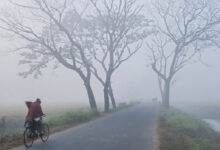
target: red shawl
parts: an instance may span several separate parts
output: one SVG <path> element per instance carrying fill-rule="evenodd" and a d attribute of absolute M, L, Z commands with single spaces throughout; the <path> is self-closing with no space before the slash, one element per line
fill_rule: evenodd
<path fill-rule="evenodd" d="M 41 117 L 45 114 L 43 114 L 41 106 L 39 102 L 26 102 L 27 108 L 28 106 L 28 111 L 27 115 L 25 119 L 25 122 L 35 119 L 39 117 Z"/>

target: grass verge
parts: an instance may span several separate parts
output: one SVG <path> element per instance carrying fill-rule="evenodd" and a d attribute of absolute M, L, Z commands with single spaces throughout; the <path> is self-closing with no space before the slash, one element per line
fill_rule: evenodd
<path fill-rule="evenodd" d="M 44 119 L 44 122 L 49 125 L 50 129 L 50 133 L 53 133 L 65 130 L 66 129 L 73 127 L 82 123 L 84 123 L 100 117 L 110 113 L 112 113 L 132 106 L 137 104 L 139 103 L 132 103 L 128 104 L 122 103 L 124 104 L 120 104 L 116 110 L 110 110 L 110 112 L 108 113 L 93 111 L 79 110 L 67 111 Z M 15 132 L 4 134 L 0 134 L 0 150 L 7 150 L 12 148 L 23 144 L 23 130 L 25 129 L 19 129 Z"/>
<path fill-rule="evenodd" d="M 81 110 L 77 111 L 68 111 L 55 116 L 53 116 L 44 120 L 45 123 L 49 125 L 52 133 L 55 132 L 62 131 L 64 129 L 75 126 L 79 124 L 84 123 L 96 118 L 100 117 L 103 113 L 100 113 L 96 111 L 84 111 Z"/>
<path fill-rule="evenodd" d="M 69 111 L 61 113 L 58 115 L 53 116 L 45 119 L 44 122 L 50 126 L 50 132 L 52 133 L 62 131 L 68 128 L 73 127 L 82 123 L 84 123 L 101 116 L 101 113 L 93 111 L 87 111 L 79 110 L 77 111 Z M 0 149 L 3 150 L 7 150 L 16 146 L 22 145 L 23 143 L 23 131 L 22 129 L 15 132 L 0 135 Z"/>
<path fill-rule="evenodd" d="M 160 110 L 159 119 L 159 124 L 158 128 L 159 136 L 159 149 L 162 150 L 220 150 L 220 135 L 216 133 L 205 123 L 200 120 L 193 117 L 176 109 L 172 108 L 169 109 L 171 110 L 165 110 L 161 108 Z"/>

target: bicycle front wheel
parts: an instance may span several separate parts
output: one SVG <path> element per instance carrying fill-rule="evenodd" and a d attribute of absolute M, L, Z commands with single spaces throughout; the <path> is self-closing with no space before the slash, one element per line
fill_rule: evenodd
<path fill-rule="evenodd" d="M 42 127 L 42 134 L 41 138 L 42 142 L 46 142 L 48 140 L 49 136 L 49 126 L 47 124 L 43 124 Z"/>
<path fill-rule="evenodd" d="M 28 148 L 32 146 L 34 139 L 34 135 L 30 128 L 26 128 L 24 132 L 23 137 L 24 145 Z"/>

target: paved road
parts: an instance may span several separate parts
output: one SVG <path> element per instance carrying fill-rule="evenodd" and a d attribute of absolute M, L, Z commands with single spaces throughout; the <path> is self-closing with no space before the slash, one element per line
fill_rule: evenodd
<path fill-rule="evenodd" d="M 74 128 L 69 129 L 63 132 L 57 133 L 52 135 L 47 143 L 43 143 L 39 141 L 34 143 L 32 148 L 29 150 L 155 150 L 156 128 L 156 106 L 152 104 L 148 104 L 144 103 L 146 104 L 141 104 L 104 117 L 79 126 Z M 27 150 L 23 146 L 12 150 Z"/>

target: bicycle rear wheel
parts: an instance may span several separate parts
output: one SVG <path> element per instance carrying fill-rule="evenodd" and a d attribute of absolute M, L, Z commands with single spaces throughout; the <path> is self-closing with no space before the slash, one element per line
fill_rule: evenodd
<path fill-rule="evenodd" d="M 42 127 L 42 133 L 43 135 L 41 137 L 42 142 L 46 142 L 48 140 L 49 136 L 49 126 L 47 124 L 43 124 Z"/>
<path fill-rule="evenodd" d="M 31 129 L 30 128 L 26 128 L 23 135 L 24 140 L 23 138 L 24 142 L 24 145 L 28 148 L 32 146 L 34 139 L 34 135 Z"/>

